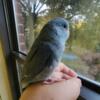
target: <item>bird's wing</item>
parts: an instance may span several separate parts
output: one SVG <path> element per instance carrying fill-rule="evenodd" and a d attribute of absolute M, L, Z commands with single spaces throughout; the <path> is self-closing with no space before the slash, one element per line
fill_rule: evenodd
<path fill-rule="evenodd" d="M 54 61 L 54 57 L 53 52 L 48 45 L 44 44 L 41 45 L 34 49 L 36 50 L 32 51 L 32 49 L 29 55 L 32 55 L 28 57 L 31 57 L 27 59 L 29 60 L 28 61 L 25 66 L 23 70 L 24 79 L 25 78 L 27 79 L 25 80 L 30 80 L 34 78 L 35 77 L 44 70 L 48 67 L 52 67 L 50 66 L 53 65 Z"/>

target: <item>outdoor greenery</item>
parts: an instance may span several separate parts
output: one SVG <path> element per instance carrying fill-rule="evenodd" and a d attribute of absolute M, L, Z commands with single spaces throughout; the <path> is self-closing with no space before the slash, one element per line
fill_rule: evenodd
<path fill-rule="evenodd" d="M 0 95 L 0 100 L 2 100 L 1 97 Z"/>
<path fill-rule="evenodd" d="M 70 37 L 66 44 L 66 49 L 65 52 L 67 57 L 67 54 L 73 54 L 74 56 L 78 56 L 74 59 L 69 60 L 67 59 L 63 59 L 63 62 L 68 65 L 79 73 L 95 80 L 100 81 L 100 0 L 34 0 L 20 0 L 22 7 L 23 16 L 25 20 L 25 29 L 26 45 L 28 50 L 30 49 L 34 41 L 35 40 L 44 24 L 49 20 L 56 17 L 63 17 L 67 19 L 69 21 L 70 25 Z"/>

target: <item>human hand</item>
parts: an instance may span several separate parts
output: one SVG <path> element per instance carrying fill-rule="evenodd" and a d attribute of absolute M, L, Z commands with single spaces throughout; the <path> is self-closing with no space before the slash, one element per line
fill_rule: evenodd
<path fill-rule="evenodd" d="M 32 84 L 24 90 L 20 98 L 20 100 L 52 100 L 50 99 L 55 100 L 77 100 L 78 97 L 80 93 L 81 85 L 81 80 L 75 77 L 73 78 L 71 78 L 67 80 L 59 82 L 55 82 L 54 84 L 48 85 L 44 85 L 40 83 Z"/>
<path fill-rule="evenodd" d="M 80 94 L 80 91 L 82 86 L 81 80 L 78 78 L 75 77 L 74 78 L 70 78 L 70 79 L 61 82 L 58 82 L 58 84 L 63 84 L 61 85 L 61 89 L 62 91 L 61 92 L 63 92 L 62 97 L 64 97 L 65 98 L 59 99 L 59 100 L 77 100 L 78 97 L 79 97 Z M 60 95 L 61 93 L 57 94 Z M 66 91 L 65 93 L 64 91 Z M 60 98 L 60 97 L 57 97 Z M 63 91 L 63 90 L 65 90 Z M 57 83 L 56 84 L 57 84 Z M 60 86 L 60 85 L 59 85 Z M 63 89 L 62 89 L 63 88 Z M 55 100 L 56 100 L 56 99 Z M 58 100 L 58 99 L 57 100 Z"/>
<path fill-rule="evenodd" d="M 33 84 L 31 85 L 27 88 L 26 89 L 23 93 L 20 98 L 20 100 L 52 100 L 50 99 L 57 100 L 77 100 L 78 97 L 80 93 L 81 86 L 82 84 L 81 85 L 81 80 L 77 78 L 77 74 L 71 69 L 67 67 L 67 66 L 62 63 L 60 63 L 56 69 L 54 71 L 50 77 L 49 77 L 51 81 L 48 80 L 44 81 L 44 84 L 48 84 L 49 85 L 44 85 L 40 83 Z"/>
<path fill-rule="evenodd" d="M 61 63 L 57 66 L 59 67 L 56 67 L 54 71 L 49 77 L 46 81 L 43 82 L 46 84 L 50 84 L 64 80 L 67 80 L 74 77 L 77 77 L 77 74 L 71 69 L 62 63 Z"/>

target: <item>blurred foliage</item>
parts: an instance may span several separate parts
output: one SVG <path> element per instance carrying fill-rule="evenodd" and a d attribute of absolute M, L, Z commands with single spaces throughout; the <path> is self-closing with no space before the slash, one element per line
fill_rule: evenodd
<path fill-rule="evenodd" d="M 96 47 L 94 48 L 96 48 L 96 52 L 100 52 L 100 43 L 97 43 Z"/>
<path fill-rule="evenodd" d="M 0 95 L 0 100 L 2 100 L 1 96 Z"/>
<path fill-rule="evenodd" d="M 99 52 L 100 54 L 100 0 L 20 0 L 21 6 L 22 4 L 22 9 L 23 15 L 25 19 L 25 28 L 26 44 L 28 49 L 30 49 L 31 46 L 34 41 L 35 40 L 44 24 L 49 20 L 55 17 L 63 17 L 69 20 L 70 26 L 70 37 L 67 44 L 66 42 L 66 44 L 68 51 L 72 51 L 73 52 L 79 56 L 83 55 L 87 52 Z M 100 77 L 100 75 L 96 75 L 98 76 L 96 77 Z M 80 66 L 82 64 L 81 62 Z M 81 69 L 85 67 L 80 68 Z M 83 71 L 81 70 L 80 70 L 81 72 Z M 75 68 L 77 69 L 76 66 Z"/>
<path fill-rule="evenodd" d="M 72 45 L 78 45 L 87 49 L 89 48 L 90 49 L 93 51 L 95 51 L 95 49 L 97 49 L 96 45 L 98 45 L 100 34 L 99 35 L 100 27 L 100 9 L 99 11 L 100 5 L 100 0 L 64 0 L 34 0 L 36 1 L 28 0 L 21 0 L 22 8 L 23 6 L 23 11 L 26 22 L 25 28 L 26 32 L 26 38 L 28 42 L 29 43 L 26 43 L 28 48 L 30 48 L 33 42 L 38 35 L 40 31 L 43 26 L 48 20 L 53 18 L 56 17 L 60 16 L 65 18 L 69 20 L 71 25 L 71 33 L 69 41 L 69 46 L 71 50 Z"/>

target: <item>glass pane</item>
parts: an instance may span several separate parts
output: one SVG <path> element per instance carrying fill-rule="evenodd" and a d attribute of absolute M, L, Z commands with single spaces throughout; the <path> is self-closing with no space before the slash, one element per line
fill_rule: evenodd
<path fill-rule="evenodd" d="M 55 17 L 63 17 L 68 20 L 69 20 L 70 24 L 70 37 L 66 44 L 65 55 L 64 53 L 63 59 L 62 61 L 67 65 L 73 69 L 78 73 L 87 77 L 93 80 L 100 82 L 100 37 L 100 0 L 34 0 L 14 0 L 14 7 L 16 22 L 18 38 L 19 43 L 19 47 L 21 51 L 28 52 L 30 49 L 35 39 L 38 35 L 44 24 L 49 20 Z"/>

